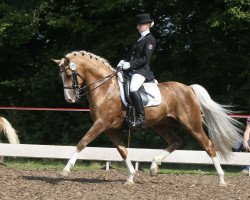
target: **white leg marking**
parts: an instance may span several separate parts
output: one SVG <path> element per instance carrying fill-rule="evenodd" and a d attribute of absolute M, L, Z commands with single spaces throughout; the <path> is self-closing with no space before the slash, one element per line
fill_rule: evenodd
<path fill-rule="evenodd" d="M 151 170 L 157 168 L 158 168 L 158 166 L 155 160 L 153 160 L 151 164 L 150 170 L 151 168 Z"/>
<path fill-rule="evenodd" d="M 131 159 L 126 158 L 128 159 L 124 160 L 128 170 L 128 176 L 127 183 L 134 183 L 133 178 L 136 172 L 130 160 Z"/>
<path fill-rule="evenodd" d="M 154 158 L 153 161 L 155 161 L 157 165 L 161 165 L 161 161 L 167 156 L 171 153 L 170 152 L 166 150 L 165 149 L 162 153 Z"/>
<path fill-rule="evenodd" d="M 78 154 L 77 149 L 76 149 L 72 156 L 65 167 L 64 168 L 63 170 L 69 172 L 70 172 L 74 165 L 77 159 Z"/>
<path fill-rule="evenodd" d="M 70 103 L 74 103 L 76 99 L 75 94 L 74 94 L 72 89 L 64 89 L 64 96 L 66 101 Z M 67 85 L 65 83 L 65 72 L 63 72 L 61 76 L 62 78 L 64 88 L 65 87 L 67 87 Z"/>
<path fill-rule="evenodd" d="M 166 150 L 163 151 L 163 152 L 154 158 L 151 165 L 150 170 L 151 175 L 156 175 L 158 171 L 158 165 L 161 165 L 161 161 L 167 156 L 171 153 L 170 152 Z"/>
<path fill-rule="evenodd" d="M 219 176 L 219 183 L 220 181 L 219 185 L 221 186 L 225 186 L 226 184 L 224 180 L 224 171 L 222 169 L 217 156 L 216 157 L 212 157 L 212 160 L 214 164 L 216 170 Z"/>

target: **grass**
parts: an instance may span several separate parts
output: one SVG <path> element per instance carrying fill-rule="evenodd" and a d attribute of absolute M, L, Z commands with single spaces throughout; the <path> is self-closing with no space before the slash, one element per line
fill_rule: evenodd
<path fill-rule="evenodd" d="M 59 170 L 63 169 L 67 162 L 66 160 L 62 160 L 44 159 L 19 159 L 21 158 L 15 159 L 8 159 L 10 158 L 6 159 L 4 163 L 9 167 L 12 167 L 26 169 L 44 169 L 48 170 L 50 169 Z M 102 163 L 98 162 L 88 162 L 84 163 L 81 161 L 78 161 L 74 167 L 74 170 L 97 170 L 101 168 L 102 167 Z"/>
<path fill-rule="evenodd" d="M 196 165 L 188 164 L 178 164 L 164 163 L 158 168 L 160 168 L 158 173 L 161 174 L 198 174 L 213 175 L 217 175 L 217 173 L 213 165 L 202 165 L 194 164 Z M 242 176 L 241 170 L 239 166 L 222 166 L 226 176 Z M 148 164 L 147 169 L 144 170 L 147 172 L 149 172 L 150 164 Z"/>
<path fill-rule="evenodd" d="M 5 163 L 8 167 L 12 167 L 25 169 L 48 170 L 62 170 L 66 164 L 67 160 L 42 159 L 19 158 L 5 158 Z M 202 165 L 180 164 L 173 164 L 163 163 L 160 167 L 159 174 L 197 174 L 216 175 L 216 171 L 213 165 Z M 74 171 L 83 170 L 96 170 L 105 169 L 106 162 L 94 162 L 78 160 L 74 167 Z M 226 176 L 241 176 L 241 171 L 239 166 L 222 166 Z M 125 171 L 127 170 L 123 162 L 112 162 L 112 168 L 120 170 Z M 139 163 L 139 169 L 149 173 L 150 163 Z"/>

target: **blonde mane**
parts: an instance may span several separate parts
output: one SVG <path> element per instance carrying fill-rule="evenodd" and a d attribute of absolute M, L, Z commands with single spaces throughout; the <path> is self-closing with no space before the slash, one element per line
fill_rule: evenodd
<path fill-rule="evenodd" d="M 108 67 L 113 71 L 114 71 L 114 69 L 107 60 L 101 57 L 94 54 L 95 53 L 88 52 L 84 50 L 80 50 L 82 51 L 74 51 L 70 53 L 69 53 L 64 57 L 77 56 L 83 56 L 88 55 L 90 59 L 92 59 L 98 61 L 99 61 Z"/>

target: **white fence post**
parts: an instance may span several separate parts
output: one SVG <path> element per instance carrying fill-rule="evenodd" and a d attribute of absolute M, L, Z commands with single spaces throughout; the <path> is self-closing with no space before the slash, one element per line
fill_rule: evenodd
<path fill-rule="evenodd" d="M 110 168 L 110 162 L 108 160 L 106 163 L 106 170 L 109 170 Z"/>
<path fill-rule="evenodd" d="M 139 169 L 139 162 L 135 162 L 135 170 L 138 171 Z"/>

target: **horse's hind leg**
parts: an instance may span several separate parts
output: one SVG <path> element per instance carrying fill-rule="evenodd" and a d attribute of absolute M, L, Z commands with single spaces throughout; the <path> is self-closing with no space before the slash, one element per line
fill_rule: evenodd
<path fill-rule="evenodd" d="M 117 132 L 108 132 L 106 134 L 112 142 L 116 147 L 124 161 L 127 167 L 128 171 L 128 177 L 126 183 L 127 184 L 132 184 L 134 183 L 133 179 L 135 174 L 136 173 L 134 168 L 132 164 L 130 159 L 129 159 L 127 150 L 125 146 L 121 140 Z"/>
<path fill-rule="evenodd" d="M 212 142 L 211 142 L 206 134 L 203 129 L 202 124 L 202 119 L 201 115 L 200 110 L 193 108 L 192 112 L 184 113 L 183 111 L 182 115 L 178 116 L 180 121 L 189 132 L 201 145 L 207 153 L 211 158 L 215 167 L 216 170 L 219 176 L 219 185 L 221 186 L 225 186 L 226 184 L 224 180 L 224 172 L 222 169 L 217 156 L 215 148 Z M 189 117 L 188 115 L 189 113 Z"/>
<path fill-rule="evenodd" d="M 156 175 L 158 171 L 158 165 L 160 165 L 162 160 L 166 157 L 171 153 L 182 145 L 182 141 L 178 136 L 173 130 L 175 126 L 176 125 L 174 121 L 170 121 L 167 123 L 163 124 L 154 126 L 153 129 L 167 142 L 168 146 L 161 154 L 156 156 L 153 160 L 151 165 L 150 170 L 151 175 Z"/>

